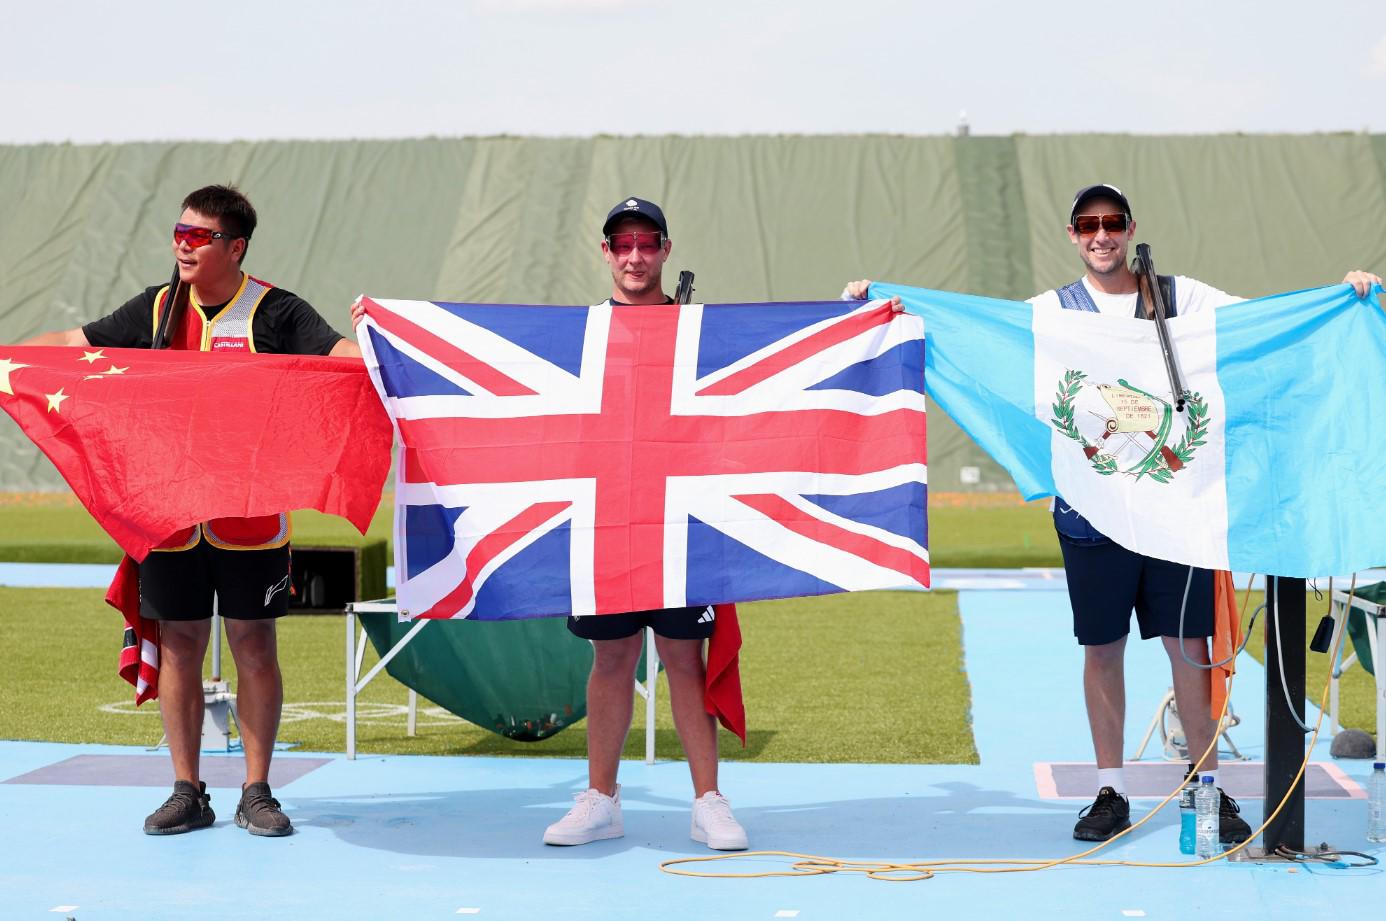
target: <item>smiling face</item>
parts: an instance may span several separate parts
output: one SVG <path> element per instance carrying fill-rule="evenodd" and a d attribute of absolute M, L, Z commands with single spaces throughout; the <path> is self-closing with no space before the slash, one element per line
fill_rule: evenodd
<path fill-rule="evenodd" d="M 1073 224 L 1068 225 L 1067 231 L 1089 273 L 1096 279 L 1112 278 L 1129 272 L 1127 261 L 1127 249 L 1134 235 L 1135 221 L 1128 219 L 1126 229 L 1122 231 L 1112 231 L 1101 225 L 1093 233 L 1080 233 Z M 1124 207 L 1113 199 L 1101 197 L 1094 197 L 1083 204 L 1073 216 L 1076 224 L 1079 217 L 1124 214 Z"/>
<path fill-rule="evenodd" d="M 601 245 L 603 255 L 611 270 L 613 281 L 613 298 L 626 304 L 642 304 L 663 303 L 662 268 L 671 250 L 671 241 L 664 239 L 654 252 L 646 252 L 642 246 L 632 246 L 628 252 L 616 253 L 605 239 Z M 659 233 L 659 228 L 650 220 L 640 215 L 621 219 L 609 227 L 611 235 L 635 233 L 640 234 Z"/>
<path fill-rule="evenodd" d="M 174 239 L 172 246 L 182 282 L 203 289 L 214 289 L 224 285 L 232 278 L 239 279 L 241 257 L 245 251 L 246 239 L 224 236 L 200 246 L 193 247 L 190 241 Z M 226 233 L 220 220 L 189 208 L 184 210 L 178 220 L 179 224 L 205 229 L 214 233 Z"/>

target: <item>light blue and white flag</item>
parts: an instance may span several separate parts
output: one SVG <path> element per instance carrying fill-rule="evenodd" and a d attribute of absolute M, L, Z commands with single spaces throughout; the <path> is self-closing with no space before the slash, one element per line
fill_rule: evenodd
<path fill-rule="evenodd" d="M 871 285 L 872 298 L 900 295 L 907 310 L 925 318 L 927 391 L 970 436 L 1012 475 L 1026 500 L 1059 494 L 1098 529 L 1134 552 L 1200 567 L 1303 577 L 1346 573 L 1386 563 L 1386 318 L 1374 294 L 1362 300 L 1345 284 L 1247 301 L 1169 320 L 1174 350 L 1189 398 L 1184 412 L 1176 412 L 1154 322 L 885 284 Z"/>

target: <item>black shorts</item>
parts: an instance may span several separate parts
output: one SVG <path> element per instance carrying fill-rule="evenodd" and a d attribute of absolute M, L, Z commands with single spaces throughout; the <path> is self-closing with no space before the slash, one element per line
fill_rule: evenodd
<path fill-rule="evenodd" d="M 634 636 L 645 627 L 652 627 L 657 635 L 670 639 L 709 639 L 713 633 L 714 623 L 713 609 L 709 606 L 700 606 L 637 612 L 569 617 L 567 622 L 568 628 L 575 636 L 590 640 L 613 640 Z"/>
<path fill-rule="evenodd" d="M 1180 612 L 1187 584 L 1189 597 L 1185 609 L 1182 636 L 1194 638 L 1207 637 L 1213 634 L 1214 594 L 1212 572 L 1194 567 L 1191 585 L 1188 566 L 1139 555 L 1111 541 L 1091 542 L 1077 541 L 1058 536 L 1065 566 L 1075 635 L 1081 645 L 1105 645 L 1129 635 L 1131 611 L 1134 607 L 1143 640 L 1159 636 L 1180 636 Z"/>
<path fill-rule="evenodd" d="M 140 608 L 142 617 L 166 621 L 195 621 L 211 618 L 214 590 L 217 598 L 217 612 L 226 619 L 257 620 L 281 617 L 286 615 L 290 590 L 290 552 L 288 546 L 261 550 L 227 550 L 217 548 L 204 540 L 189 550 L 151 552 L 140 565 Z"/>

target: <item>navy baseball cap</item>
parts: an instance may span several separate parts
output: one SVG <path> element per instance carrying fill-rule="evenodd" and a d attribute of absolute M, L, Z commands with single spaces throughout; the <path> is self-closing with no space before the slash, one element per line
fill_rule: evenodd
<path fill-rule="evenodd" d="M 1116 201 L 1128 216 L 1132 214 L 1128 199 L 1121 190 L 1112 185 L 1103 183 L 1088 186 L 1081 189 L 1076 193 L 1070 212 L 1070 225 L 1078 210 L 1092 198 L 1106 198 Z"/>
<path fill-rule="evenodd" d="M 619 203 L 611 209 L 602 228 L 602 233 L 605 238 L 610 232 L 611 226 L 623 217 L 632 216 L 644 217 L 654 223 L 663 235 L 667 238 L 669 234 L 666 220 L 661 209 L 653 203 L 639 198 L 631 197 Z"/>

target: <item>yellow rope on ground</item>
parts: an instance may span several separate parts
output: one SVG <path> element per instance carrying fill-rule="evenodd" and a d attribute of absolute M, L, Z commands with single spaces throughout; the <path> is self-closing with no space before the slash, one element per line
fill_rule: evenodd
<path fill-rule="evenodd" d="M 1086 859 L 1137 830 L 1180 794 L 1183 785 L 1169 794 L 1142 818 L 1121 832 L 1089 849 L 1067 857 L 1048 859 L 967 859 L 911 861 L 902 863 L 851 860 L 783 851 L 763 850 L 673 859 L 661 862 L 660 871 L 674 875 L 701 878 L 732 878 L 736 879 L 813 876 L 837 873 L 859 873 L 871 879 L 892 882 L 907 882 L 925 880 L 942 873 L 967 873 L 982 874 L 1035 872 L 1065 865 L 1161 868 L 1184 868 L 1201 866 L 1228 859 L 1247 848 L 1280 814 L 1305 772 L 1319 735 L 1332 679 L 1332 667 L 1319 700 L 1319 715 L 1303 760 L 1285 795 L 1274 809 L 1244 842 L 1213 856 L 1192 861 L 1156 862 Z M 681 865 L 761 857 L 780 857 L 794 860 L 787 869 L 755 872 L 714 872 L 685 869 Z M 1217 744 L 1230 701 L 1235 673 L 1228 680 L 1228 691 L 1210 743 L 1195 763 L 1195 770 L 1200 769 Z M 1339 631 L 1330 654 L 1330 663 L 1336 662 L 1346 629 Z M 1348 600 L 1349 613 L 1355 594 L 1356 577 L 1354 573 Z M 1249 579 L 1239 623 L 1245 616 L 1251 583 Z M 1332 605 L 1332 583 L 1330 579 L 1329 604 Z"/>

